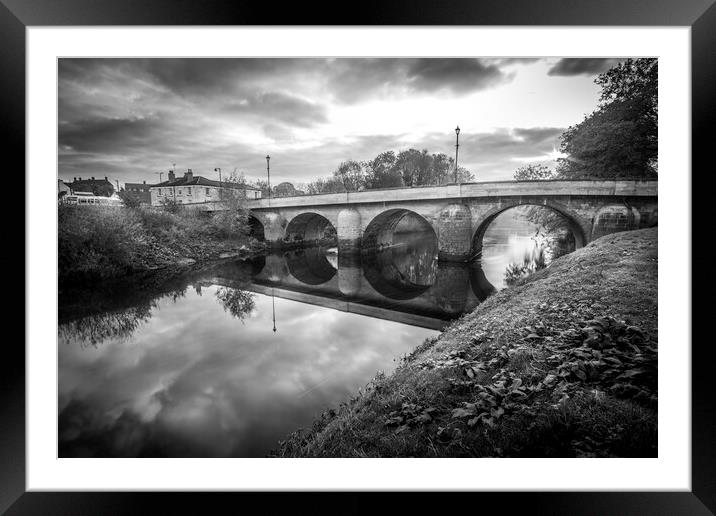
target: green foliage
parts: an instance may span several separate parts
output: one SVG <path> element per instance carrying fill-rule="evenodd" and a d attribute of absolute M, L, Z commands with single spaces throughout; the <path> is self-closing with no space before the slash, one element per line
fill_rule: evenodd
<path fill-rule="evenodd" d="M 164 210 L 169 213 L 176 214 L 182 209 L 182 205 L 177 202 L 174 198 L 164 197 L 160 202 Z"/>
<path fill-rule="evenodd" d="M 129 208 L 123 207 L 59 205 L 58 210 L 58 263 L 60 280 L 87 281 L 111 277 L 131 272 L 155 268 L 174 263 L 180 258 L 196 259 L 215 256 L 226 248 L 234 249 L 248 241 L 248 216 L 246 211 L 222 211 L 212 214 L 192 209 L 181 209 L 176 212 L 148 207 Z"/>
<path fill-rule="evenodd" d="M 216 296 L 226 311 L 236 318 L 241 320 L 253 310 L 255 305 L 254 294 L 249 292 L 234 288 L 225 287 L 221 287 L 216 291 Z"/>
<path fill-rule="evenodd" d="M 544 164 L 528 164 L 517 169 L 513 175 L 514 179 L 519 181 L 532 180 L 544 180 L 553 179 L 557 176 L 555 172 Z"/>
<path fill-rule="evenodd" d="M 149 240 L 136 211 L 114 207 L 59 205 L 58 210 L 58 266 L 61 277 L 64 272 L 73 271 L 80 275 L 96 272 L 99 277 L 107 277 L 131 267 L 137 256 L 145 252 L 149 244 Z"/>
<path fill-rule="evenodd" d="M 632 177 L 643 178 L 654 178 L 657 174 L 657 163 L 658 93 L 657 89 L 658 67 L 656 58 L 642 59 L 629 59 L 599 76 L 595 82 L 602 87 L 600 106 L 580 123 L 567 129 L 561 137 L 561 151 L 569 156 L 558 160 L 558 177 L 572 179 L 585 177 L 598 178 Z"/>
<path fill-rule="evenodd" d="M 124 206 L 130 208 L 135 208 L 139 207 L 141 203 L 138 197 L 135 196 L 125 190 L 121 190 L 118 194 Z"/>
<path fill-rule="evenodd" d="M 304 186 L 306 194 L 338 193 L 360 191 L 367 189 L 402 187 L 412 187 L 443 184 L 455 181 L 454 159 L 442 153 L 430 155 L 427 150 L 411 149 L 401 151 L 397 154 L 393 151 L 383 152 L 371 160 L 363 161 L 350 160 L 341 163 L 331 177 L 315 179 Z M 474 174 L 462 167 L 457 168 L 457 182 L 469 182 L 474 180 Z"/>
<path fill-rule="evenodd" d="M 522 263 L 511 263 L 506 267 L 505 276 L 505 281 L 508 286 L 513 285 L 522 279 L 546 267 L 545 248 L 540 245 L 536 245 L 533 253 L 525 253 Z"/>

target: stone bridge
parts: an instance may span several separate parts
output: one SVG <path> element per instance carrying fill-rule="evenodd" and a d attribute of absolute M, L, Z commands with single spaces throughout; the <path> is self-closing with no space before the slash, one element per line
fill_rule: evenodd
<path fill-rule="evenodd" d="M 548 207 L 566 219 L 578 249 L 601 235 L 657 225 L 658 182 L 618 180 L 598 181 L 561 181 L 510 181 L 456 184 L 411 188 L 399 188 L 330 194 L 262 199 L 248 202 L 251 215 L 252 232 L 277 248 L 298 241 L 317 241 L 329 234 L 337 234 L 339 252 L 376 249 L 391 246 L 396 228 L 407 214 L 414 214 L 413 223 L 432 230 L 436 237 L 439 259 L 447 261 L 465 261 L 481 249 L 483 236 L 490 223 L 502 212 L 520 205 L 535 205 Z"/>

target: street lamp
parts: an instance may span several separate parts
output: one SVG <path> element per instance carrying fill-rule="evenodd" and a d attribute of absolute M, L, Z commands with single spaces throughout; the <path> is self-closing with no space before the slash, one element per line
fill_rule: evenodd
<path fill-rule="evenodd" d="M 266 156 L 267 166 L 267 179 L 268 189 L 268 193 L 269 199 L 271 196 L 270 177 L 270 165 L 269 167 L 270 156 L 268 155 Z"/>
<path fill-rule="evenodd" d="M 456 184 L 458 181 L 457 175 L 458 171 L 458 159 L 459 139 L 460 129 L 458 125 L 455 130 L 456 136 L 456 150 L 455 165 L 454 178 Z"/>
<path fill-rule="evenodd" d="M 221 174 L 221 168 L 219 167 L 217 167 L 213 169 L 216 173 L 218 170 L 219 176 L 219 195 L 220 199 L 223 199 L 223 192 Z"/>

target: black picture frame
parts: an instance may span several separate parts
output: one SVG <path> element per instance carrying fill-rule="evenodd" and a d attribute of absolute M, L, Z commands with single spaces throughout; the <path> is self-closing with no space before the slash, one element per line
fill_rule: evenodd
<path fill-rule="evenodd" d="M 25 170 L 25 29 L 30 26 L 193 25 L 425 25 L 675 26 L 691 26 L 692 114 L 692 171 L 706 169 L 716 93 L 716 7 L 711 0 L 498 0 L 481 1 L 399 0 L 388 3 L 364 1 L 352 12 L 333 7 L 294 3 L 278 8 L 276 4 L 225 0 L 0 0 L 0 118 L 3 122 L 5 157 L 14 157 L 15 170 Z M 696 340 L 693 327 L 692 366 L 692 492 L 591 492 L 473 493 L 458 495 L 454 504 L 469 496 L 469 505 L 476 509 L 493 505 L 508 511 L 523 507 L 531 512 L 557 514 L 711 514 L 716 512 L 716 420 L 710 380 L 710 339 Z M 10 514 L 91 514 L 143 512 L 149 502 L 162 504 L 166 513 L 171 505 L 179 504 L 184 510 L 193 508 L 184 495 L 152 493 L 112 493 L 26 492 L 25 433 L 25 351 L 8 340 L 2 367 L 0 398 L 0 511 Z M 371 510 L 371 502 L 354 494 L 355 501 L 326 502 L 312 507 L 315 511 L 346 512 Z M 708 202 L 700 203 L 694 198 L 692 212 L 693 236 L 707 219 Z M 692 322 L 704 321 L 708 302 L 701 306 L 692 298 Z M 279 501 L 297 507 L 306 499 L 300 492 L 280 496 Z M 706 257 L 692 254 L 691 270 L 707 270 Z M 422 505 L 424 498 L 420 492 L 412 495 L 410 504 Z M 201 494 L 197 505 L 206 511 L 209 494 Z M 697 174 L 691 173 L 692 193 L 700 192 L 692 186 Z M 234 494 L 211 494 L 225 498 Z M 689 171 L 681 171 L 687 181 Z"/>

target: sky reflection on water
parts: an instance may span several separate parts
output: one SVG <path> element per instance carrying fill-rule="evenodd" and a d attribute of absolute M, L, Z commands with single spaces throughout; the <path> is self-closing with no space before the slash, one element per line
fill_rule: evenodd
<path fill-rule="evenodd" d="M 522 255 L 529 232 L 515 233 L 514 228 L 496 221 L 494 231 L 485 235 L 482 265 L 438 263 L 434 243 L 406 238 L 379 255 L 355 260 L 324 250 L 311 249 L 261 257 L 250 262 L 231 262 L 173 281 L 169 286 L 108 292 L 95 289 L 86 300 L 61 299 L 59 338 L 59 456 L 136 457 L 239 457 L 266 456 L 290 432 L 309 425 L 323 411 L 348 400 L 379 371 L 390 373 L 397 365 L 396 359 L 406 354 L 449 321 L 480 303 L 496 288 L 502 288 L 506 264 Z"/>
<path fill-rule="evenodd" d="M 166 298 L 158 302 L 150 320 L 141 325 L 129 339 L 109 339 L 91 348 L 61 339 L 59 361 L 60 456 L 264 456 L 287 433 L 310 423 L 321 411 L 348 399 L 379 370 L 390 372 L 396 365 L 392 358 L 402 356 L 435 331 L 275 298 L 277 332 L 273 332 L 271 297 L 254 293 L 255 308 L 242 323 L 225 311 L 215 299 L 216 286 L 202 287 L 200 296 L 193 288 L 175 302 Z"/>

